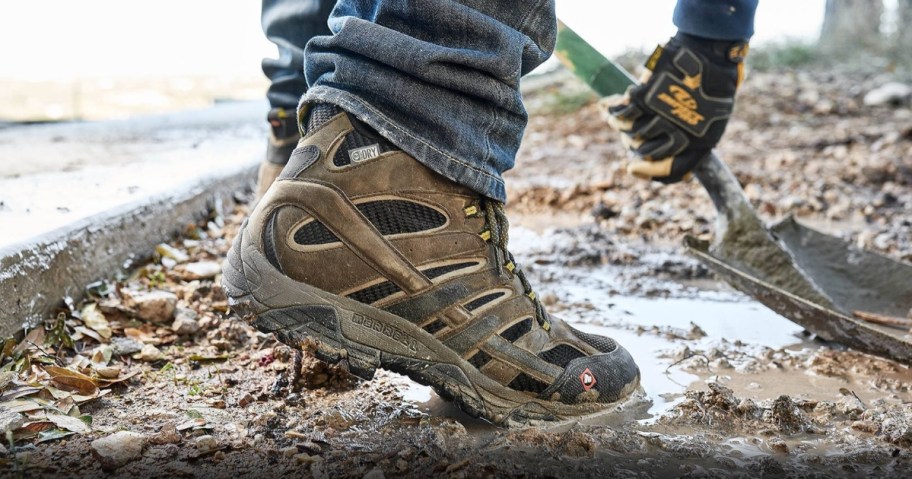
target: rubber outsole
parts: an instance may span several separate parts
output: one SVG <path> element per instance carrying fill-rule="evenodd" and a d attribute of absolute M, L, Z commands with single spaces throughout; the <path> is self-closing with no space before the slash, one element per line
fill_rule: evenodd
<path fill-rule="evenodd" d="M 452 400 L 468 414 L 502 425 L 526 425 L 532 422 L 564 421 L 621 407 L 639 387 L 638 380 L 627 386 L 622 400 L 611 404 L 599 403 L 568 404 L 544 400 L 507 388 L 486 376 L 427 332 L 405 319 L 382 310 L 293 280 L 280 272 L 255 248 L 244 238 L 248 233 L 244 224 L 223 266 L 222 284 L 228 297 L 231 309 L 261 331 L 275 334 L 280 341 L 297 348 L 310 338 L 317 341 L 315 356 L 331 364 L 340 364 L 353 374 L 364 379 L 371 379 L 378 368 L 402 374 L 421 384 L 432 387 L 442 397 Z"/>

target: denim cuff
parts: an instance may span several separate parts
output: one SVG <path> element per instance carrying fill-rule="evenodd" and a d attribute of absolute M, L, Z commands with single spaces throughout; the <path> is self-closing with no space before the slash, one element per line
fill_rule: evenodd
<path fill-rule="evenodd" d="M 336 105 L 373 128 L 382 136 L 432 170 L 453 181 L 469 188 L 485 196 L 501 202 L 506 202 L 506 192 L 502 176 L 494 167 L 484 168 L 494 162 L 460 159 L 441 145 L 436 145 L 423 138 L 420 131 L 412 131 L 395 122 L 357 95 L 350 92 L 321 85 L 311 86 L 298 106 L 307 103 L 322 102 Z"/>
<path fill-rule="evenodd" d="M 673 18 L 674 23 L 681 32 L 699 37 L 716 40 L 747 40 L 754 34 L 754 16 L 759 0 L 678 0 Z"/>

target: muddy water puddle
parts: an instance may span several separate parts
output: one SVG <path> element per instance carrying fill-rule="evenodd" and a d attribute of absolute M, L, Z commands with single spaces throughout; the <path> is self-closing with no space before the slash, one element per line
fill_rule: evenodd
<path fill-rule="evenodd" d="M 686 263 L 692 260 L 673 251 L 645 251 L 627 265 L 567 266 L 557 258 L 541 261 L 543 251 L 547 251 L 554 237 L 551 233 L 516 227 L 512 232 L 511 242 L 520 261 L 531 264 L 528 270 L 533 283 L 548 304 L 549 311 L 584 331 L 614 338 L 634 355 L 641 369 L 643 387 L 648 403 L 629 418 L 648 425 L 683 400 L 685 391 L 705 389 L 705 383 L 714 382 L 731 388 L 738 396 L 760 401 L 785 395 L 823 400 L 836 400 L 848 390 L 866 403 L 887 394 L 867 378 L 848 373 L 843 375 L 822 375 L 803 365 L 817 351 L 838 345 L 826 345 L 807 336 L 802 328 L 743 295 L 710 278 L 694 281 L 690 278 L 670 279 L 648 272 L 670 262 Z M 457 419 L 469 429 L 485 430 L 484 424 L 465 415 L 449 402 L 440 398 L 429 388 L 415 384 L 403 378 L 403 396 L 428 415 Z M 910 371 L 906 369 L 893 374 L 899 380 Z M 897 395 L 906 400 L 912 399 L 907 390 Z"/>

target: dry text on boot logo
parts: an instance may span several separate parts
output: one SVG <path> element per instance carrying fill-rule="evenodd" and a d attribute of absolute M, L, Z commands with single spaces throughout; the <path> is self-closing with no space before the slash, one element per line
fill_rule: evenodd
<path fill-rule="evenodd" d="M 352 322 L 382 334 L 404 345 L 412 352 L 417 352 L 417 341 L 406 333 L 400 329 L 377 320 L 355 313 L 352 318 Z"/>
<path fill-rule="evenodd" d="M 689 125 L 694 126 L 704 120 L 704 116 L 697 112 L 697 103 L 689 92 L 677 85 L 671 85 L 668 92 L 659 94 L 657 98 L 672 108 L 671 113 Z"/>
<path fill-rule="evenodd" d="M 367 146 L 350 150 L 349 153 L 350 160 L 354 163 L 361 162 L 376 158 L 380 155 L 379 145 L 377 144 Z"/>

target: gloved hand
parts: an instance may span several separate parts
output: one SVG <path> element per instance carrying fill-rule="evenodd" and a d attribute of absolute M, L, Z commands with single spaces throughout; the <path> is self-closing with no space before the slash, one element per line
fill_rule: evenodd
<path fill-rule="evenodd" d="M 620 132 L 625 143 L 639 157 L 627 166 L 628 172 L 638 177 L 669 183 L 680 182 L 714 148 L 722 136 L 733 108 L 735 92 L 743 77 L 743 61 L 749 48 L 746 42 L 708 40 L 678 32 L 664 47 L 658 47 L 646 63 L 648 71 L 639 84 L 629 88 L 624 96 L 609 100 L 609 123 Z"/>

